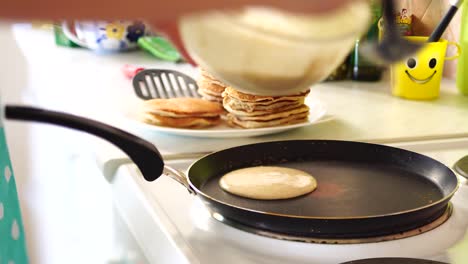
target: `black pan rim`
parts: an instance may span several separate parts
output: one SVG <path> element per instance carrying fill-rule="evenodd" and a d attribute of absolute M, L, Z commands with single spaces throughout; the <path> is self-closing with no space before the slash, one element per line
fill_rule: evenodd
<path fill-rule="evenodd" d="M 229 207 L 254 213 L 274 216 L 295 219 L 328 220 L 357 220 L 399 216 L 424 210 L 439 205 L 448 203 L 458 190 L 461 184 L 459 179 L 451 169 L 441 162 L 428 156 L 415 152 L 386 145 L 355 141 L 333 140 L 325 140 L 320 139 L 316 140 L 291 140 L 269 141 L 236 146 L 213 152 L 203 156 L 189 166 L 187 173 L 187 179 L 191 188 L 195 191 L 196 194 L 205 197 L 205 199 L 211 200 Z M 255 210 L 226 203 L 207 195 L 195 186 L 190 179 L 190 170 L 196 163 L 209 156 L 222 152 L 231 150 L 236 148 L 245 147 L 262 144 L 273 144 L 293 142 L 313 142 L 311 141 L 326 143 L 346 143 L 361 144 L 392 149 L 396 150 L 400 150 L 417 155 L 421 155 L 447 168 L 453 175 L 456 179 L 457 183 L 452 192 L 437 201 L 424 206 L 419 207 L 408 210 L 393 213 L 376 215 L 352 217 L 317 217 L 311 216 L 291 215 L 274 213 Z"/>
<path fill-rule="evenodd" d="M 303 243 L 316 243 L 323 244 L 323 240 L 330 240 L 332 241 L 324 244 L 336 245 L 335 240 L 347 241 L 344 243 L 337 243 L 343 245 L 364 244 L 385 242 L 398 240 L 412 237 L 429 232 L 439 227 L 447 222 L 453 214 L 454 207 L 453 203 L 449 202 L 446 207 L 445 212 L 441 217 L 446 213 L 447 215 L 445 219 L 441 224 L 417 234 L 412 235 L 407 237 L 398 238 L 390 240 L 386 239 L 379 240 L 379 236 L 372 236 L 360 238 L 353 237 L 347 238 L 336 238 L 312 236 L 304 236 L 285 233 L 280 232 L 276 232 L 276 230 L 269 230 L 259 227 L 253 227 L 235 220 L 225 217 L 221 214 L 217 212 L 212 212 L 211 215 L 214 219 L 227 225 L 245 232 L 270 238 L 275 238 L 275 236 L 281 236 L 280 240 L 287 241 L 291 241 Z M 375 239 L 375 241 L 358 242 L 358 243 L 350 242 L 357 239 Z M 408 230 L 400 231 L 400 233 L 408 232 Z M 308 242 L 311 240 L 315 240 L 320 242 Z M 439 221 L 440 217 L 433 221 Z M 394 235 L 394 232 L 387 235 Z M 222 218 L 218 217 L 219 214 Z"/>
<path fill-rule="evenodd" d="M 441 262 L 428 259 L 416 258 L 396 257 L 375 257 L 377 258 L 372 258 L 358 259 L 350 261 L 339 263 L 342 264 L 355 264 L 376 263 L 376 261 L 389 260 L 394 261 L 415 261 L 421 264 L 421 263 L 426 262 L 434 264 L 449 264 L 445 262 Z"/>

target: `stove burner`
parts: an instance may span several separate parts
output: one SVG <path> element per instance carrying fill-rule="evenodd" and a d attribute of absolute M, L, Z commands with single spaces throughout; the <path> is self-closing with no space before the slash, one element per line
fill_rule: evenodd
<path fill-rule="evenodd" d="M 434 221 L 426 225 L 408 231 L 382 236 L 363 238 L 355 238 L 333 239 L 322 238 L 304 237 L 276 233 L 269 231 L 262 230 L 250 227 L 228 219 L 217 213 L 212 213 L 212 217 L 217 220 L 237 229 L 251 233 L 271 238 L 290 241 L 309 243 L 328 244 L 358 244 L 391 241 L 416 236 L 432 230 L 440 226 L 447 221 L 452 214 L 453 210 L 453 206 L 450 202 L 444 214 Z"/>

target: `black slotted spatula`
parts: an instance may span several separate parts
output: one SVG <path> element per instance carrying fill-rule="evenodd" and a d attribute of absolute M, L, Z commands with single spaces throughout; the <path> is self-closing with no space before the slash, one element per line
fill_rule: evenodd
<path fill-rule="evenodd" d="M 139 72 L 133 79 L 133 85 L 136 95 L 140 98 L 144 100 L 159 98 L 164 99 L 182 97 L 202 98 L 197 92 L 198 86 L 195 80 L 191 77 L 183 73 L 174 70 L 156 69 L 148 69 Z"/>

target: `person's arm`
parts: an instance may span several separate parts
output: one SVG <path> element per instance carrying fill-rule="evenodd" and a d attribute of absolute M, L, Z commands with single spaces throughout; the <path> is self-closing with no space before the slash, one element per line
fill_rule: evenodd
<path fill-rule="evenodd" d="M 26 20 L 37 19 L 57 20 L 64 19 L 146 19 L 154 22 L 170 20 L 176 18 L 185 13 L 210 9 L 231 8 L 236 8 L 248 5 L 264 5 L 281 8 L 291 11 L 305 13 L 326 11 L 335 8 L 353 0 L 135 0 L 131 1 L 101 0 L 80 0 L 76 1 L 66 0 L 8 0 L 2 2 L 0 9 L 0 19 Z"/>
<path fill-rule="evenodd" d="M 304 13 L 318 13 L 333 9 L 354 0 L 134 0 L 130 1 L 102 0 L 80 0 L 76 1 L 66 0 L 8 0 L 3 2 L 0 8 L 0 19 L 23 20 L 39 19 L 44 20 L 85 19 L 93 20 L 134 19 L 142 19 L 151 24 L 154 29 L 165 34 L 175 45 L 190 64 L 195 64 L 185 49 L 178 32 L 177 21 L 182 14 L 213 9 L 227 9 L 238 8 L 249 5 L 261 5 L 279 8 L 293 12 Z"/>

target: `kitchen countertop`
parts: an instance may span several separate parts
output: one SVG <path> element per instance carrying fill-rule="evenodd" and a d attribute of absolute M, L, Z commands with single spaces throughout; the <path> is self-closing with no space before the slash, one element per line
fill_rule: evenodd
<path fill-rule="evenodd" d="M 187 152 L 199 150 L 214 150 L 238 145 L 265 141 L 293 139 L 327 139 L 369 141 L 383 143 L 463 137 L 468 135 L 468 97 L 463 97 L 453 92 L 454 86 L 454 81 L 445 80 L 443 85 L 444 91 L 439 100 L 424 102 L 403 100 L 389 95 L 386 82 L 372 83 L 360 83 L 348 82 L 326 83 L 316 85 L 312 88 L 310 97 L 317 98 L 326 105 L 328 112 L 335 119 L 323 123 L 302 128 L 279 134 L 267 136 L 237 139 L 196 139 L 184 137 L 177 137 L 156 133 L 134 130 L 156 144 L 164 152 Z"/>
<path fill-rule="evenodd" d="M 142 136 L 155 143 L 162 153 L 173 153 L 216 150 L 237 145 L 265 141 L 289 139 L 335 139 L 382 142 L 382 143 L 468 136 L 468 98 L 457 94 L 454 81 L 444 80 L 440 98 L 433 101 L 415 101 L 405 100 L 391 96 L 387 79 L 376 83 L 338 82 L 317 84 L 312 87 L 310 97 L 317 98 L 326 105 L 329 114 L 336 118 L 331 121 L 270 136 L 236 139 L 208 139 L 192 138 L 145 131 L 128 125 L 124 117 L 125 113 L 139 103 L 139 99 L 134 95 L 130 80 L 126 79 L 121 72 L 121 68 L 125 63 L 144 67 L 177 69 L 196 76 L 197 70 L 188 65 L 178 65 L 161 62 L 142 52 L 131 52 L 112 55 L 100 55 L 83 49 L 55 47 L 52 36 L 48 30 L 32 30 L 26 26 L 15 26 L 14 32 L 19 45 L 27 60 L 33 77 L 31 85 L 40 87 L 35 89 L 36 105 L 41 105 L 49 108 L 58 109 L 98 119 L 113 124 Z"/>

